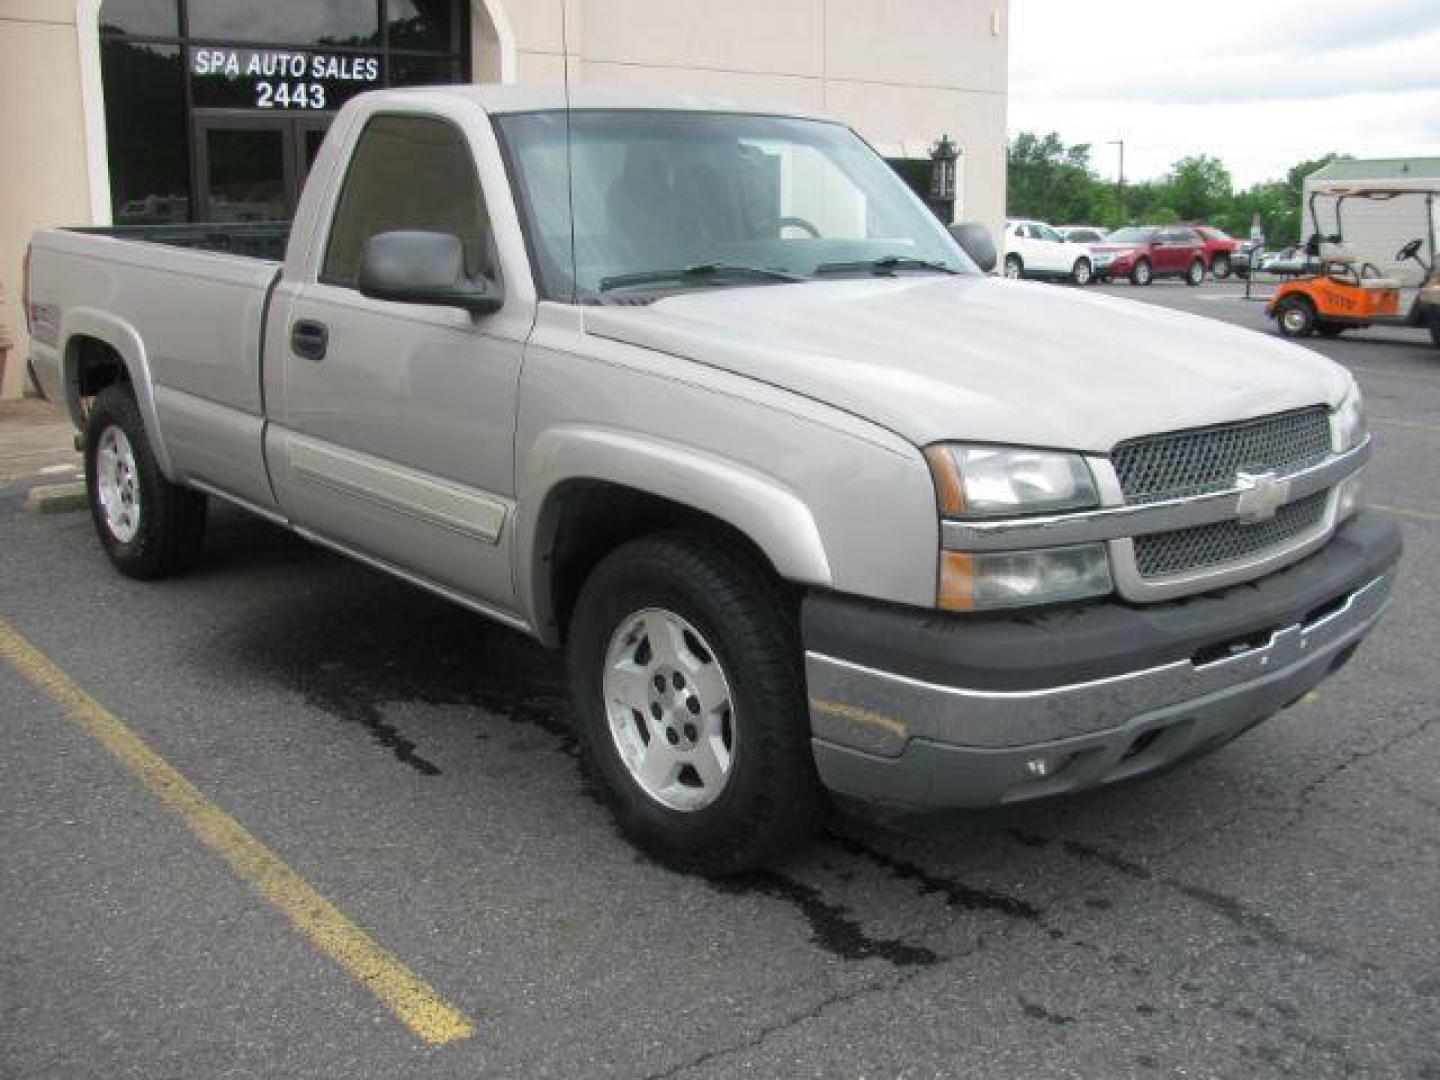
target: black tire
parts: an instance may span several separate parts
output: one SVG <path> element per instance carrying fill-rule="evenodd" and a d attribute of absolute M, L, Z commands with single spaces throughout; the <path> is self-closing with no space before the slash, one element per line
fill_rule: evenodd
<path fill-rule="evenodd" d="M 1070 277 L 1073 283 L 1082 287 L 1090 284 L 1094 279 L 1091 261 L 1082 257 L 1077 259 L 1072 269 Z"/>
<path fill-rule="evenodd" d="M 1202 259 L 1196 257 L 1187 268 L 1185 279 L 1187 285 L 1194 287 L 1202 285 L 1206 274 L 1205 266 Z"/>
<path fill-rule="evenodd" d="M 1004 264 L 1004 276 L 1009 279 L 1018 280 L 1024 277 L 1024 267 L 1023 260 L 1017 255 L 1012 254 L 1005 257 Z"/>
<path fill-rule="evenodd" d="M 1219 253 L 1213 258 L 1210 268 L 1211 275 L 1217 280 L 1224 280 L 1232 274 L 1232 266 L 1231 257 L 1224 253 Z"/>
<path fill-rule="evenodd" d="M 1129 275 L 1131 283 L 1135 285 L 1145 286 L 1152 285 L 1154 278 L 1153 271 L 1150 261 L 1145 258 L 1141 258 L 1134 264 Z"/>
<path fill-rule="evenodd" d="M 207 496 L 167 481 L 155 460 L 136 401 L 127 386 L 113 385 L 102 390 L 93 403 L 86 428 L 85 465 L 88 499 L 94 525 L 105 553 L 117 570 L 134 579 L 153 580 L 184 572 L 195 564 L 202 546 L 207 516 Z M 134 465 L 131 504 L 139 510 L 133 534 L 125 539 L 117 534 L 102 503 L 99 456 L 108 430 L 117 428 L 128 444 Z"/>
<path fill-rule="evenodd" d="M 1280 300 L 1275 306 L 1274 315 L 1278 329 L 1283 336 L 1294 338 L 1308 337 L 1314 330 L 1316 319 L 1315 308 L 1309 298 L 1299 294 L 1291 294 Z"/>
<path fill-rule="evenodd" d="M 1429 328 L 1433 343 L 1440 348 L 1440 305 L 1431 309 L 1428 316 Z"/>
<path fill-rule="evenodd" d="M 796 605 L 754 556 L 741 547 L 695 532 L 671 532 L 631 541 L 606 557 L 587 579 L 576 606 L 568 635 L 570 680 L 581 752 L 624 834 L 641 849 L 672 868 L 712 876 L 731 875 L 758 867 L 806 842 L 817 826 L 826 803 L 813 760 Z M 613 636 L 638 613 L 657 610 L 678 615 L 709 645 L 730 688 L 734 742 L 728 776 L 714 801 L 695 809 L 673 810 L 643 788 L 625 763 L 612 730 L 602 682 Z"/>

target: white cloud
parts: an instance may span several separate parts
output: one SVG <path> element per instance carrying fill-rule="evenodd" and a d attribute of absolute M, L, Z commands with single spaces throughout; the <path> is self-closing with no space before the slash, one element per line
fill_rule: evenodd
<path fill-rule="evenodd" d="M 1190 153 L 1212 153 L 1223 159 L 1240 185 L 1279 176 L 1293 163 L 1334 150 L 1362 156 L 1440 155 L 1440 2 L 1419 0 L 1207 0 L 1202 19 L 1191 4 L 1137 0 L 1012 0 L 1010 130 L 1057 131 L 1066 141 L 1095 143 L 1094 163 L 1105 175 L 1114 175 L 1116 148 L 1102 144 L 1124 138 L 1127 178 L 1144 179 L 1161 175 L 1175 159 Z"/>

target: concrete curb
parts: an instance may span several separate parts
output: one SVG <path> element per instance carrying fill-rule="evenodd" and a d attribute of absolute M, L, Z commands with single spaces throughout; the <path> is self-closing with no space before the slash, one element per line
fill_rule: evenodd
<path fill-rule="evenodd" d="M 58 513 L 82 510 L 86 508 L 88 503 L 86 485 L 82 482 L 39 485 L 32 488 L 27 492 L 24 505 L 26 509 L 38 513 Z"/>

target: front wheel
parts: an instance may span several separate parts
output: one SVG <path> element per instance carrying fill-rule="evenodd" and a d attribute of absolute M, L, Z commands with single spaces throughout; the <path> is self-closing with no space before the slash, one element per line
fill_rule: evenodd
<path fill-rule="evenodd" d="M 1300 338 L 1308 336 L 1313 332 L 1315 325 L 1315 308 L 1307 297 L 1293 293 L 1279 301 L 1275 308 L 1275 316 L 1280 333 L 1285 337 Z"/>
<path fill-rule="evenodd" d="M 1201 285 L 1204 280 L 1206 271 L 1203 261 L 1197 257 L 1189 266 L 1186 273 L 1185 278 L 1187 284 L 1192 287 Z"/>
<path fill-rule="evenodd" d="M 85 437 L 85 471 L 92 519 L 106 555 L 119 572 L 136 579 L 149 580 L 173 575 L 189 569 L 199 557 L 206 524 L 207 502 L 205 495 L 169 482 L 156 463 L 137 404 L 129 389 L 115 384 L 100 391 L 91 410 Z"/>
<path fill-rule="evenodd" d="M 1153 283 L 1153 271 L 1149 261 L 1143 258 L 1136 262 L 1130 273 L 1130 279 L 1133 285 L 1147 286 Z"/>
<path fill-rule="evenodd" d="M 1227 254 L 1222 253 L 1216 255 L 1212 261 L 1210 271 L 1215 280 L 1224 280 L 1232 274 L 1232 268 L 1231 257 Z"/>
<path fill-rule="evenodd" d="M 1089 260 L 1083 257 L 1076 260 L 1071 273 L 1071 279 L 1077 286 L 1087 286 L 1093 279 L 1092 267 Z"/>
<path fill-rule="evenodd" d="M 1023 275 L 1023 263 L 1020 257 L 1012 254 L 1006 257 L 1004 265 L 1004 276 L 1009 279 L 1014 280 L 1020 279 Z"/>
<path fill-rule="evenodd" d="M 598 780 L 621 831 L 639 847 L 676 869 L 723 876 L 757 867 L 804 842 L 817 824 L 825 802 L 810 748 L 808 710 L 794 602 L 749 551 L 698 533 L 674 532 L 629 542 L 605 558 L 582 587 L 569 632 L 569 663 L 578 737 L 587 766 Z"/>

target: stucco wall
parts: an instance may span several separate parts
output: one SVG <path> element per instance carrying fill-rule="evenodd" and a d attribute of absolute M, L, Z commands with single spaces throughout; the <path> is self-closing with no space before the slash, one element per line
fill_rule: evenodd
<path fill-rule="evenodd" d="M 74 0 L 0 0 L 0 284 L 4 293 L 3 317 L 15 340 L 0 396 L 15 397 L 22 392 L 24 359 L 27 348 L 21 304 L 21 259 L 32 230 L 49 225 L 89 223 L 91 211 Z"/>

